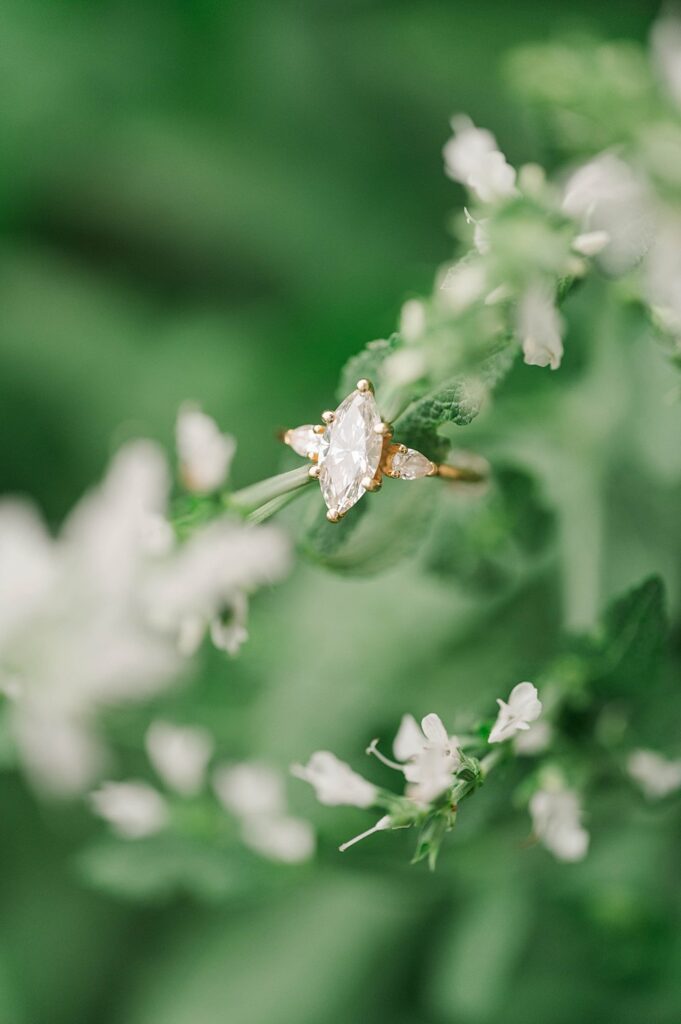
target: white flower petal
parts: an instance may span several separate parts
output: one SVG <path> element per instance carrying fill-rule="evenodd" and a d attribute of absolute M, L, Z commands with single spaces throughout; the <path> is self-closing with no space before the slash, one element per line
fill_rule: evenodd
<path fill-rule="evenodd" d="M 280 817 L 286 810 L 283 780 L 281 774 L 265 764 L 254 761 L 219 766 L 213 776 L 213 786 L 218 799 L 227 810 L 239 817 L 265 816 Z"/>
<path fill-rule="evenodd" d="M 187 489 L 197 493 L 209 493 L 218 489 L 225 483 L 237 443 L 231 436 L 222 434 L 214 420 L 195 406 L 185 405 L 180 409 L 176 425 L 176 442 L 180 464 L 180 469 L 183 482 Z"/>
<path fill-rule="evenodd" d="M 129 782 L 107 782 L 91 795 L 90 800 L 94 812 L 109 822 L 116 833 L 126 839 L 139 839 L 158 833 L 168 822 L 168 809 L 165 800 L 155 789 L 144 782 L 131 781 Z"/>
<path fill-rule="evenodd" d="M 393 743 L 393 751 L 395 758 L 399 761 L 406 762 L 420 753 L 424 745 L 424 736 L 415 719 L 411 714 L 405 714 L 402 719 Z"/>
<path fill-rule="evenodd" d="M 145 739 L 146 750 L 152 765 L 166 785 L 183 795 L 188 796 L 198 793 L 203 786 L 206 767 L 213 751 L 213 739 L 205 729 L 189 726 L 179 726 L 163 721 L 156 721 L 149 727 Z"/>
<path fill-rule="evenodd" d="M 371 806 L 376 801 L 377 791 L 375 786 L 353 771 L 346 763 L 341 761 L 329 751 L 318 751 L 311 756 L 307 765 L 294 765 L 290 768 L 292 774 L 313 786 L 318 800 L 325 805 L 345 805 L 365 808 Z"/>
<path fill-rule="evenodd" d="M 430 713 L 422 719 L 421 726 L 423 733 L 427 739 L 436 744 L 446 747 L 449 742 L 449 736 L 439 716 L 434 713 Z"/>
<path fill-rule="evenodd" d="M 246 818 L 242 823 L 241 833 L 244 843 L 258 853 L 272 860 L 284 863 L 299 863 L 310 859 L 315 849 L 315 834 L 310 824 L 302 819 L 286 815 L 276 817 L 259 816 Z"/>

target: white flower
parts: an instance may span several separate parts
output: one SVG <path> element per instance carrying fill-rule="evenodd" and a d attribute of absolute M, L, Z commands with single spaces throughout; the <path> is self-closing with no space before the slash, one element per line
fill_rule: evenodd
<path fill-rule="evenodd" d="M 681 219 L 668 212 L 659 224 L 645 264 L 645 290 L 647 299 L 661 321 L 677 335 L 681 335 L 681 288 L 678 284 L 681 280 Z"/>
<path fill-rule="evenodd" d="M 405 342 L 410 343 L 418 341 L 425 332 L 427 322 L 424 304 L 420 300 L 412 299 L 404 303 L 401 310 L 399 332 Z"/>
<path fill-rule="evenodd" d="M 654 21 L 651 32 L 651 47 L 655 66 L 670 95 L 677 105 L 681 106 L 681 18 L 676 10 L 671 10 Z"/>
<path fill-rule="evenodd" d="M 542 705 L 536 688 L 531 682 L 522 682 L 513 687 L 507 703 L 498 698 L 499 712 L 489 737 L 489 743 L 502 742 L 512 737 L 518 731 L 530 729 L 530 723 L 535 721 L 541 713 Z"/>
<path fill-rule="evenodd" d="M 285 802 L 283 781 L 280 774 L 267 765 L 255 761 L 218 766 L 213 777 L 213 786 L 219 800 L 227 810 L 239 817 L 277 815 L 283 811 Z"/>
<path fill-rule="evenodd" d="M 211 622 L 227 609 L 236 608 L 235 633 L 215 631 L 223 645 L 234 647 L 244 634 L 245 592 L 279 578 L 289 565 L 289 546 L 279 531 L 223 520 L 202 529 L 184 546 L 163 539 L 169 483 L 166 461 L 160 449 L 148 442 L 133 442 L 118 451 L 103 481 L 80 501 L 54 540 L 31 507 L 16 501 L 0 501 L 0 686 L 16 695 L 8 711 L 10 726 L 27 773 L 36 786 L 56 795 L 74 795 L 90 787 L 105 765 L 105 752 L 94 727 L 99 709 L 123 701 L 145 699 L 172 683 L 182 668 L 182 653 L 191 653 Z"/>
<path fill-rule="evenodd" d="M 210 626 L 210 637 L 215 647 L 235 657 L 248 638 L 247 622 L 248 618 L 248 599 L 245 593 L 238 590 L 233 596 L 230 606 L 222 610 L 221 614 L 212 619 Z"/>
<path fill-rule="evenodd" d="M 179 726 L 163 721 L 154 721 L 146 732 L 145 743 L 149 760 L 160 777 L 170 788 L 185 796 L 194 795 L 200 791 L 203 785 L 206 767 L 213 750 L 213 739 L 205 729 L 189 726 Z"/>
<path fill-rule="evenodd" d="M 268 766 L 258 762 L 244 762 L 236 764 L 219 766 L 214 775 L 213 783 L 216 794 L 224 807 L 239 819 L 242 839 L 254 851 L 271 859 L 289 863 L 307 860 L 313 854 L 315 847 L 314 833 L 308 822 L 287 814 L 283 782 L 281 775 Z"/>
<path fill-rule="evenodd" d="M 411 714 L 404 715 L 393 744 L 393 752 L 398 763 L 389 761 L 377 748 L 377 740 L 373 741 L 367 750 L 388 766 L 402 772 L 408 784 L 406 791 L 408 797 L 418 803 L 426 805 L 452 786 L 454 772 L 460 767 L 461 758 L 457 736 L 449 736 L 439 716 L 431 712 L 423 718 L 420 728 Z"/>
<path fill-rule="evenodd" d="M 477 128 L 468 117 L 459 116 L 452 119 L 451 124 L 455 134 L 446 144 L 443 151 L 446 173 L 450 178 L 467 186 L 483 202 L 491 202 L 515 194 L 516 171 L 507 162 L 503 154 L 498 149 L 496 141 L 492 133 L 486 130 Z"/>
<path fill-rule="evenodd" d="M 566 213 L 579 221 L 583 233 L 593 234 L 602 232 L 608 236 L 608 243 L 600 250 L 599 261 L 611 274 L 621 274 L 631 269 L 647 251 L 655 233 L 655 217 L 647 183 L 623 160 L 611 153 L 603 153 L 576 170 L 565 184 L 563 207 Z"/>
<path fill-rule="evenodd" d="M 627 770 L 630 776 L 640 787 L 646 797 L 651 800 L 660 799 L 681 788 L 681 759 L 671 760 L 652 750 L 639 749 L 631 753 L 627 761 Z"/>
<path fill-rule="evenodd" d="M 406 347 L 397 350 L 386 359 L 383 365 L 383 373 L 386 383 L 394 387 L 402 387 L 418 380 L 425 375 L 427 366 L 424 352 L 417 348 Z"/>
<path fill-rule="evenodd" d="M 315 851 L 315 838 L 314 831 L 309 823 L 302 819 L 286 815 L 273 818 L 246 818 L 242 824 L 241 834 L 244 842 L 256 852 L 272 860 L 288 863 L 298 863 L 308 860 Z"/>
<path fill-rule="evenodd" d="M 440 295 L 449 310 L 456 313 L 462 312 L 480 298 L 488 287 L 486 270 L 484 264 L 478 260 L 462 260 L 448 269 L 440 287 Z"/>
<path fill-rule="evenodd" d="M 236 446 L 235 440 L 231 436 L 222 434 L 214 420 L 195 406 L 185 404 L 179 411 L 176 426 L 176 443 L 179 457 L 181 478 L 186 488 L 191 491 L 202 494 L 213 492 L 221 487 L 226 481 Z"/>
<path fill-rule="evenodd" d="M 582 812 L 580 802 L 576 793 L 568 789 L 545 789 L 534 792 L 529 805 L 535 835 L 558 860 L 571 862 L 581 860 L 586 855 L 589 844 L 589 834 L 581 824 Z"/>
<path fill-rule="evenodd" d="M 607 231 L 601 230 L 597 230 L 579 234 L 575 238 L 572 244 L 572 248 L 578 253 L 590 257 L 596 255 L 602 251 L 610 242 L 610 236 Z"/>
<path fill-rule="evenodd" d="M 290 564 L 290 546 L 283 533 L 271 526 L 255 527 L 228 519 L 222 519 L 208 525 L 177 550 L 173 559 L 159 564 L 149 578 L 144 597 L 151 618 L 158 628 L 175 635 L 183 653 L 192 654 L 213 622 L 231 611 L 235 612 L 234 629 L 216 622 L 212 634 L 219 645 L 233 653 L 246 636 L 245 617 L 247 607 L 243 593 L 283 577 Z"/>
<path fill-rule="evenodd" d="M 376 802 L 377 790 L 375 786 L 353 771 L 346 763 L 341 761 L 329 751 L 318 751 L 311 756 L 307 765 L 294 764 L 291 768 L 292 774 L 313 786 L 318 800 L 322 803 L 330 806 L 345 805 L 366 808 Z"/>
<path fill-rule="evenodd" d="M 561 337 L 562 321 L 555 306 L 553 291 L 549 286 L 540 281 L 528 287 L 520 300 L 517 316 L 517 330 L 521 341 L 525 362 L 529 365 L 550 366 L 553 371 L 560 366 L 563 353 L 563 346 Z"/>
<path fill-rule="evenodd" d="M 533 756 L 542 752 L 549 746 L 552 738 L 552 730 L 550 724 L 542 720 L 532 722 L 528 730 L 521 731 L 514 737 L 513 744 L 516 754 L 523 756 Z"/>
<path fill-rule="evenodd" d="M 389 814 L 379 819 L 375 825 L 342 844 L 339 847 L 339 851 L 343 852 L 358 842 L 379 831 L 390 829 L 392 824 Z"/>
<path fill-rule="evenodd" d="M 94 812 L 110 823 L 114 831 L 124 839 L 140 839 L 157 833 L 167 825 L 169 815 L 166 802 L 156 790 L 145 782 L 137 781 L 128 782 L 107 782 L 89 796 Z"/>

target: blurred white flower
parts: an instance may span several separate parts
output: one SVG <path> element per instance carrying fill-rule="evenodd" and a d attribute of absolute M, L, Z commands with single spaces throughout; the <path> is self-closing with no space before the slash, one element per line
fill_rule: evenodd
<path fill-rule="evenodd" d="M 377 788 L 352 770 L 349 765 L 341 761 L 333 754 L 327 751 L 318 751 L 311 756 L 306 766 L 295 764 L 291 766 L 291 772 L 294 776 L 307 782 L 314 788 L 317 798 L 321 803 L 332 806 L 345 805 L 366 808 L 376 802 Z"/>
<path fill-rule="evenodd" d="M 283 780 L 280 774 L 268 765 L 255 761 L 218 766 L 213 776 L 213 786 L 218 799 L 229 812 L 239 817 L 270 815 L 280 814 L 285 805 Z"/>
<path fill-rule="evenodd" d="M 589 844 L 589 834 L 582 825 L 582 810 L 578 796 L 574 791 L 567 789 L 544 789 L 535 792 L 531 798 L 529 807 L 536 836 L 557 859 L 570 862 L 581 860 L 586 855 Z"/>
<path fill-rule="evenodd" d="M 542 752 L 549 746 L 552 738 L 552 729 L 548 722 L 541 720 L 533 722 L 527 730 L 521 731 L 514 737 L 513 744 L 515 753 L 521 756 L 533 756 Z"/>
<path fill-rule="evenodd" d="M 639 786 L 646 797 L 651 800 L 661 799 L 681 788 L 681 759 L 671 760 L 652 750 L 638 749 L 630 754 L 627 760 L 627 770 L 629 775 Z"/>
<path fill-rule="evenodd" d="M 26 773 L 37 786 L 56 795 L 73 795 L 86 789 L 105 765 L 105 752 L 93 726 L 100 708 L 126 700 L 144 699 L 173 683 L 182 666 L 182 653 L 190 653 L 213 620 L 226 609 L 236 608 L 235 633 L 216 631 L 222 644 L 234 649 L 244 633 L 245 592 L 280 577 L 289 565 L 288 544 L 274 528 L 257 528 L 224 519 L 204 528 L 185 545 L 168 544 L 165 515 L 170 480 L 162 451 L 149 442 L 133 442 L 122 448 L 112 461 L 104 480 L 78 503 L 56 540 L 49 535 L 35 511 L 25 503 L 8 500 L 0 503 L 0 685 L 14 694 L 8 717 Z"/>
<path fill-rule="evenodd" d="M 95 813 L 107 821 L 119 836 L 126 839 L 140 839 L 154 834 L 160 831 L 167 825 L 169 818 L 168 808 L 164 799 L 153 787 L 142 781 L 130 781 L 128 782 L 106 782 L 90 795 L 91 805 Z"/>
<path fill-rule="evenodd" d="M 386 359 L 383 365 L 383 374 L 386 384 L 396 387 L 402 387 L 420 379 L 426 373 L 427 367 L 425 353 L 419 348 L 406 347 L 397 350 Z"/>
<path fill-rule="evenodd" d="M 613 274 L 623 274 L 638 263 L 649 247 L 655 233 L 655 217 L 649 189 L 644 179 L 619 157 L 606 152 L 577 169 L 568 180 L 564 189 L 563 210 L 579 222 L 583 234 L 605 233 L 609 240 L 600 251 L 599 261 L 606 270 Z"/>
<path fill-rule="evenodd" d="M 214 646 L 232 656 L 236 655 L 249 636 L 247 627 L 248 611 L 248 599 L 244 591 L 237 591 L 234 595 L 228 608 L 224 608 L 219 615 L 213 618 L 210 625 L 210 636 Z"/>
<path fill-rule="evenodd" d="M 461 260 L 453 266 L 449 267 L 440 286 L 440 297 L 450 311 L 456 313 L 461 312 L 478 300 L 488 288 L 486 268 L 481 260 Z"/>
<path fill-rule="evenodd" d="M 572 248 L 579 254 L 590 257 L 594 256 L 601 252 L 610 241 L 610 236 L 607 231 L 601 230 L 597 230 L 579 234 L 575 238 L 572 244 Z"/>
<path fill-rule="evenodd" d="M 206 768 L 213 751 L 214 742 L 211 736 L 206 730 L 192 726 L 180 726 L 160 720 L 152 723 L 146 733 L 145 744 L 149 760 L 159 776 L 167 786 L 184 796 L 190 796 L 199 792 L 203 786 Z"/>
<path fill-rule="evenodd" d="M 563 353 L 563 347 L 561 335 L 562 321 L 556 308 L 553 290 L 547 285 L 539 281 L 528 287 L 520 300 L 517 313 L 517 329 L 522 345 L 525 363 L 542 367 L 550 366 L 553 371 L 560 366 Z"/>
<path fill-rule="evenodd" d="M 245 616 L 247 607 L 243 594 L 259 586 L 276 581 L 284 575 L 290 564 L 290 547 L 285 537 L 277 528 L 269 526 L 257 527 L 231 520 L 223 519 L 210 524 L 201 530 L 176 552 L 174 558 L 160 563 L 149 577 L 144 594 L 150 617 L 159 629 L 168 631 L 176 637 L 184 654 L 192 654 L 213 622 L 232 611 L 235 616 L 234 629 L 230 632 L 228 620 L 222 628 L 219 622 L 215 623 L 213 635 L 219 646 L 234 653 L 245 637 Z"/>
<path fill-rule="evenodd" d="M 218 766 L 213 778 L 214 791 L 223 806 L 240 821 L 241 836 L 245 844 L 258 853 L 271 859 L 289 863 L 296 863 L 309 859 L 315 848 L 314 832 L 308 822 L 288 814 L 286 805 L 283 780 L 280 774 L 268 766 L 258 762 L 244 762 L 235 764 Z"/>
<path fill-rule="evenodd" d="M 644 274 L 644 286 L 647 300 L 653 308 L 658 318 L 671 333 L 681 336 L 681 219 L 670 212 L 661 219 L 652 245 L 645 263 Z"/>
<path fill-rule="evenodd" d="M 499 150 L 494 136 L 488 130 L 477 128 L 469 118 L 463 115 L 452 118 L 451 126 L 455 134 L 446 144 L 443 150 L 446 174 L 452 179 L 465 185 L 483 202 L 490 202 L 513 195 L 516 191 L 515 185 L 516 173 Z"/>
<path fill-rule="evenodd" d="M 314 853 L 316 844 L 314 830 L 308 822 L 300 818 L 284 815 L 280 817 L 268 818 L 248 818 L 243 821 L 241 833 L 243 841 L 256 852 L 272 860 L 288 863 L 298 863 L 308 860 Z"/>
<path fill-rule="evenodd" d="M 530 724 L 538 718 L 542 710 L 542 705 L 536 688 L 531 682 L 522 682 L 513 687 L 507 703 L 498 698 L 499 712 L 489 737 L 489 743 L 502 742 L 511 738 L 519 731 L 529 730 Z"/>
<path fill-rule="evenodd" d="M 651 34 L 651 47 L 654 64 L 659 75 L 670 95 L 677 105 L 681 106 L 681 19 L 677 8 L 671 10 L 657 18 L 652 27 Z"/>
<path fill-rule="evenodd" d="M 401 310 L 399 332 L 405 342 L 410 343 L 417 341 L 421 338 L 426 328 L 426 313 L 424 305 L 420 300 L 412 299 L 404 303 Z"/>
<path fill-rule="evenodd" d="M 180 466 L 180 474 L 183 484 L 188 490 L 201 494 L 211 493 L 223 486 L 227 478 L 236 447 L 236 441 L 229 435 L 222 434 L 214 420 L 194 405 L 186 404 L 181 407 L 176 424 L 176 443 Z"/>

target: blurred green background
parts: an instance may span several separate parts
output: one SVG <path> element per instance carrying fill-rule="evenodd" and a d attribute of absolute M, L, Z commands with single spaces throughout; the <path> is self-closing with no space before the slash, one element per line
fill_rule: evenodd
<path fill-rule="evenodd" d="M 332 400 L 341 364 L 371 338 L 388 336 L 406 297 L 429 291 L 435 267 L 453 251 L 444 223 L 464 196 L 441 172 L 449 115 L 463 110 L 494 131 L 511 163 L 554 159 L 534 124 L 507 92 L 500 59 L 513 46 L 584 27 L 605 37 L 645 40 L 657 4 L 456 2 L 140 0 L 129 2 L 3 0 L 0 21 L 0 379 L 0 490 L 31 494 L 56 525 L 124 439 L 143 434 L 171 444 L 176 408 L 193 398 L 239 438 L 235 482 L 253 482 L 283 465 L 275 436 L 278 426 L 306 422 Z M 467 810 L 433 877 L 409 867 L 410 841 L 398 834 L 339 858 L 334 846 L 366 825 L 362 813 L 314 807 L 310 794 L 289 786 L 296 811 L 312 816 L 321 830 L 319 863 L 304 869 L 276 869 L 212 907 L 182 896 L 141 906 L 89 884 L 78 852 L 98 828 L 83 810 L 38 803 L 14 773 L 0 775 L 0 1023 L 5 1024 L 309 1024 L 377 1020 L 400 1024 L 601 1020 L 678 1022 L 681 1011 L 677 820 L 668 813 L 632 807 L 626 795 L 605 791 L 592 806 L 594 850 L 582 866 L 556 866 L 542 850 L 522 850 L 529 824 L 490 787 Z M 587 518 L 602 516 L 608 551 L 595 553 L 582 518 L 564 525 L 567 552 L 580 550 L 565 585 L 554 568 L 537 572 L 513 599 L 484 605 L 407 564 L 373 580 L 347 580 L 303 566 L 281 590 L 257 601 L 250 645 L 234 665 L 210 655 L 193 687 L 167 698 L 161 710 L 214 727 L 226 756 L 264 756 L 280 766 L 326 746 L 362 769 L 361 752 L 372 735 L 389 736 L 403 711 L 453 713 L 462 702 L 481 709 L 554 654 L 563 625 L 588 627 L 604 598 L 654 570 L 664 574 L 677 616 L 680 575 L 678 521 L 681 496 L 677 411 L 656 408 L 669 386 L 662 358 L 630 341 L 623 356 L 606 343 L 581 392 L 594 297 L 587 292 L 572 311 L 573 354 L 556 377 L 519 367 L 496 416 L 471 429 L 471 443 L 491 454 L 522 403 L 539 403 L 558 435 L 569 420 L 567 405 L 553 417 L 563 387 L 576 409 L 594 392 L 607 397 L 585 445 L 597 438 L 609 461 L 600 506 L 584 507 L 590 480 L 571 499 Z M 632 497 L 631 463 L 657 451 L 644 496 Z M 650 402 L 621 432 L 616 403 L 627 406 L 635 382 Z M 529 426 L 514 453 L 534 463 Z M 612 391 L 608 374 L 622 359 L 627 373 Z M 548 470 L 543 486 L 561 495 Z"/>

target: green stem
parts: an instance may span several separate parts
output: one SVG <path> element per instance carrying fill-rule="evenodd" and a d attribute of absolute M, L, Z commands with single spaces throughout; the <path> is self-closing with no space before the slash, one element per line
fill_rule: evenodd
<path fill-rule="evenodd" d="M 304 466 L 294 470 L 268 478 L 250 486 L 225 496 L 224 501 L 227 507 L 249 517 L 257 515 L 264 506 L 269 506 L 279 499 L 301 489 L 310 482 L 309 467 Z M 278 505 L 264 517 L 266 518 L 282 506 Z"/>

